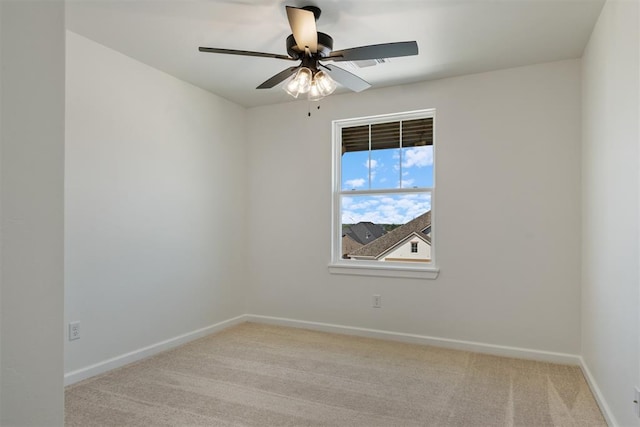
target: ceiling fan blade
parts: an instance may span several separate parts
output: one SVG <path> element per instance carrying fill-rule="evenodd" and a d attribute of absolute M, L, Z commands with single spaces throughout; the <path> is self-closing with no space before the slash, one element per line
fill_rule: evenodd
<path fill-rule="evenodd" d="M 305 52 L 305 48 L 309 48 L 311 53 L 317 53 L 317 31 L 314 12 L 289 6 L 286 6 L 287 15 L 292 32 L 298 48 L 301 52 Z"/>
<path fill-rule="evenodd" d="M 199 52 L 217 53 L 237 55 L 243 56 L 260 57 L 274 58 L 278 59 L 291 60 L 295 60 L 295 59 L 285 55 L 273 54 L 269 53 L 249 51 L 241 50 L 227 49 L 219 48 L 203 47 L 199 47 Z"/>
<path fill-rule="evenodd" d="M 290 67 L 275 75 L 270 78 L 257 87 L 257 89 L 268 89 L 273 87 L 285 80 L 296 72 L 300 67 Z"/>
<path fill-rule="evenodd" d="M 398 42 L 364 46 L 341 50 L 332 52 L 325 60 L 330 59 L 334 61 L 352 61 L 398 57 L 418 55 L 418 47 L 416 41 L 408 41 L 406 42 Z"/>
<path fill-rule="evenodd" d="M 349 72 L 334 65 L 326 66 L 328 65 L 321 64 L 321 67 L 325 69 L 330 76 L 337 82 L 343 86 L 355 92 L 360 92 L 372 86 L 369 83 L 357 76 Z"/>

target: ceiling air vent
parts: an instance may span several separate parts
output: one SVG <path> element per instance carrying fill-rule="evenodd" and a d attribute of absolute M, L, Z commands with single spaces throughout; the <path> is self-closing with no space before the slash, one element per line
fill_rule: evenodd
<path fill-rule="evenodd" d="M 386 58 L 382 58 L 378 59 L 374 59 L 357 61 L 353 61 L 354 65 L 358 67 L 359 68 L 364 68 L 386 63 L 390 62 L 390 60 Z"/>
<path fill-rule="evenodd" d="M 360 68 L 365 68 L 374 66 L 380 64 L 388 63 L 391 61 L 387 58 L 383 58 L 379 59 L 362 60 L 356 61 L 342 61 L 339 65 L 347 69 L 356 70 Z"/>

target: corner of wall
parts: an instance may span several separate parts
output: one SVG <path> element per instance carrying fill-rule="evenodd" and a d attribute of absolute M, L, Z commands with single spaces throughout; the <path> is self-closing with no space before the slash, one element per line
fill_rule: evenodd
<path fill-rule="evenodd" d="M 581 304 L 582 367 L 588 382 L 606 418 L 610 425 L 640 425 L 640 419 L 633 414 L 632 388 L 640 384 L 640 272 L 640 177 L 638 173 L 640 160 L 640 9 L 637 1 L 607 0 L 602 9 L 584 52 L 582 63 L 582 204 Z"/>

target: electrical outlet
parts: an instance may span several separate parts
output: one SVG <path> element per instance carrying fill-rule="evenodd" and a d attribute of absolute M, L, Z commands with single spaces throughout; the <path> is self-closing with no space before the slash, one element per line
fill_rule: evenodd
<path fill-rule="evenodd" d="M 633 401 L 635 406 L 634 407 L 634 412 L 638 418 L 639 416 L 640 418 L 640 387 L 636 386 L 634 390 L 634 399 Z"/>
<path fill-rule="evenodd" d="M 375 308 L 381 308 L 381 295 L 373 295 L 372 303 L 372 307 Z"/>
<path fill-rule="evenodd" d="M 79 320 L 74 322 L 70 322 L 69 325 L 69 341 L 75 340 L 80 338 L 80 324 Z"/>

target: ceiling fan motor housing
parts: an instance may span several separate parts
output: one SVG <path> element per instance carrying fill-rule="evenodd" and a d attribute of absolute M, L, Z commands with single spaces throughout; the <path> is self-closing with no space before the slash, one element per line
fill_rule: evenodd
<path fill-rule="evenodd" d="M 312 78 L 317 78 L 323 82 L 331 80 L 324 78 L 326 74 L 342 85 L 356 92 L 366 89 L 372 85 L 357 76 L 337 66 L 328 67 L 319 62 L 326 60 L 340 62 L 409 56 L 418 54 L 418 47 L 416 41 L 398 42 L 361 46 L 333 52 L 333 38 L 327 34 L 317 31 L 316 23 L 322 11 L 316 6 L 307 6 L 300 8 L 286 5 L 286 13 L 292 33 L 286 39 L 287 56 L 278 54 L 232 49 L 208 47 L 199 47 L 199 51 L 204 52 L 244 56 L 273 58 L 290 61 L 300 61 L 299 66 L 292 66 L 278 73 L 259 85 L 256 89 L 269 89 L 300 73 L 308 76 L 310 70 Z M 295 41 L 294 34 L 298 38 L 299 44 Z M 319 86 L 328 86 L 324 82 Z M 334 90 L 330 88 L 329 93 Z"/>
<path fill-rule="evenodd" d="M 317 58 L 323 58 L 329 56 L 333 49 L 333 41 L 332 37 L 327 34 L 321 32 L 317 32 Z M 292 58 L 297 59 L 302 59 L 305 53 L 304 51 L 300 51 L 294 38 L 293 33 L 287 37 L 286 42 L 287 48 L 287 52 Z"/>

